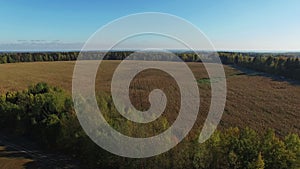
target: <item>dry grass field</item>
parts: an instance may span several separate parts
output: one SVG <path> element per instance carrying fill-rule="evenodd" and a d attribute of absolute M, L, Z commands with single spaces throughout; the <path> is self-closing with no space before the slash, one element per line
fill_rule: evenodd
<path fill-rule="evenodd" d="M 244 127 L 248 126 L 260 132 L 264 131 L 269 128 L 275 129 L 276 133 L 281 136 L 291 133 L 295 133 L 300 134 L 300 108 L 299 104 L 300 96 L 300 85 L 286 81 L 279 80 L 262 74 L 244 72 L 229 66 L 224 66 L 227 78 L 227 101 L 225 109 L 219 128 L 238 127 Z M 72 75 L 75 62 L 33 62 L 29 63 L 0 64 L 0 92 L 23 90 L 32 84 L 39 82 L 45 82 L 51 85 L 61 87 L 71 94 Z M 132 102 L 135 107 L 141 110 L 149 108 L 148 95 L 152 89 L 159 88 L 165 91 L 168 99 L 168 103 L 164 115 L 167 116 L 171 124 L 174 120 L 180 107 L 178 103 L 180 102 L 178 87 L 173 79 L 167 74 L 161 71 L 152 69 L 139 73 L 131 83 L 130 97 Z M 199 131 L 206 117 L 210 101 L 210 86 L 205 69 L 201 63 L 188 63 L 198 82 L 201 98 L 201 106 L 197 122 L 195 126 L 195 132 Z M 120 61 L 104 61 L 99 70 L 96 81 L 96 91 L 99 93 L 103 91 L 110 93 L 110 84 L 113 73 Z"/>

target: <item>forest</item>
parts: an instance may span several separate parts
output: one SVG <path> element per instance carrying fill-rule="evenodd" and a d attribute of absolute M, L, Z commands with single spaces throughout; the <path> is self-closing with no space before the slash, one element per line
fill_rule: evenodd
<path fill-rule="evenodd" d="M 252 69 L 258 71 L 265 72 L 271 74 L 277 75 L 292 79 L 300 80 L 300 59 L 299 57 L 291 56 L 293 57 L 284 56 L 278 55 L 280 56 L 266 55 L 254 55 L 254 56 L 242 54 L 234 53 L 220 53 L 219 55 L 221 59 L 224 64 L 229 64 L 247 68 Z"/>
<path fill-rule="evenodd" d="M 0 96 L 0 129 L 18 135 L 28 137 L 37 142 L 43 147 L 52 151 L 62 151 L 74 156 L 82 161 L 89 168 L 101 167 L 106 168 L 184 168 L 204 169 L 208 168 L 212 169 L 216 168 L 233 169 L 231 168 L 242 169 L 296 169 L 300 167 L 300 137 L 296 134 L 290 134 L 283 137 L 276 136 L 274 131 L 270 129 L 263 134 L 259 134 L 255 131 L 249 128 L 230 128 L 216 131 L 210 139 L 203 144 L 199 144 L 196 135 L 187 138 L 177 146 L 171 150 L 158 156 L 144 159 L 133 159 L 116 156 L 100 148 L 89 139 L 80 126 L 75 114 L 70 96 L 63 90 L 59 88 L 50 86 L 45 83 L 38 83 L 25 90 L 17 92 L 8 92 Z M 97 98 L 100 109 L 111 116 L 118 114 L 117 110 L 111 105 L 112 97 L 102 95 Z M 134 125 L 119 126 L 126 119 L 116 118 L 108 122 L 114 127 L 126 133 L 138 130 Z M 153 128 L 161 128 L 168 127 L 167 121 L 163 118 L 152 125 Z"/>

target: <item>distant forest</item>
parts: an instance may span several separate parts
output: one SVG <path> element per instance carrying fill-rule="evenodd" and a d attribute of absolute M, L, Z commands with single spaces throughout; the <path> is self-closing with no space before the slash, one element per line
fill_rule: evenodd
<path fill-rule="evenodd" d="M 277 75 L 296 80 L 300 80 L 300 53 L 259 53 L 227 52 L 220 52 L 218 53 L 223 64 L 227 64 L 234 65 L 272 74 Z M 7 52 L 3 53 L 0 53 L 0 64 L 6 63 L 27 62 L 55 61 L 73 61 L 78 58 L 79 52 L 22 52 L 18 53 L 12 52 Z M 174 53 L 186 62 L 200 62 L 203 60 L 209 61 L 214 55 L 209 52 L 188 52 L 178 51 Z M 104 60 L 122 60 L 134 52 L 132 51 L 112 51 L 103 56 L 105 52 L 88 52 L 91 54 L 85 58 L 89 60 L 98 59 L 102 55 Z M 153 52 L 148 54 L 152 56 L 150 60 L 161 60 L 162 58 L 161 53 Z M 138 60 L 149 60 L 150 57 L 147 57 L 147 55 L 143 54 L 143 57 L 139 57 Z"/>

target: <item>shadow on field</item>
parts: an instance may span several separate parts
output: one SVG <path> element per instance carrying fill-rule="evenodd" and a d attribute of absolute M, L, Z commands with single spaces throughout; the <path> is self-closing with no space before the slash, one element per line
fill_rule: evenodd
<path fill-rule="evenodd" d="M 254 70 L 237 66 L 235 65 L 227 65 L 230 67 L 238 70 L 242 73 L 235 74 L 235 75 L 239 75 L 256 76 L 260 76 L 269 78 L 273 80 L 274 81 L 282 82 L 286 82 L 292 85 L 298 85 L 296 86 L 300 85 L 300 81 L 290 79 L 283 76 L 270 74 L 269 73 L 261 72 Z M 234 76 L 234 75 L 230 75 L 233 76 Z"/>
<path fill-rule="evenodd" d="M 5 147 L 5 145 L 1 144 L 0 145 L 1 148 L 0 153 L 0 157 L 11 158 L 18 158 L 31 159 L 31 156 L 21 151 L 18 151 L 14 149 L 9 147 Z"/>

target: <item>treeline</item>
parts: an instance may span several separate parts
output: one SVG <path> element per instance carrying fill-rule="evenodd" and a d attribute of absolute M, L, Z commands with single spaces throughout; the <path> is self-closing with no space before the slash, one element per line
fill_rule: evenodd
<path fill-rule="evenodd" d="M 79 56 L 79 52 L 24 52 L 18 53 L 11 52 L 7 53 L 0 53 L 0 64 L 8 63 L 27 62 L 32 62 L 53 61 L 72 61 L 77 60 L 78 56 Z M 96 60 L 103 56 L 104 61 L 105 60 L 123 60 L 131 54 L 134 52 L 132 51 L 111 51 L 106 53 L 102 52 L 94 52 L 90 51 L 92 52 L 82 52 L 86 60 Z M 140 53 L 140 55 L 135 59 L 142 60 L 163 60 L 165 59 L 170 60 L 170 58 L 164 58 L 163 55 L 167 55 L 165 53 L 157 52 L 143 52 L 145 53 Z M 194 53 L 190 52 L 176 52 L 178 53 L 174 53 L 179 56 L 182 60 L 191 62 L 200 61 L 198 55 Z"/>
<path fill-rule="evenodd" d="M 21 52 L 19 53 L 9 52 L 7 53 L 0 53 L 0 64 L 8 63 L 27 62 L 34 62 L 53 61 L 73 61 L 77 60 L 79 53 L 80 52 Z M 117 52 L 108 52 L 104 57 L 104 59 L 109 60 L 122 60 L 128 56 L 133 52 L 129 51 L 124 51 L 120 52 L 116 51 Z M 89 60 L 98 59 L 100 55 L 104 55 L 104 52 L 86 52 L 89 54 L 85 54 L 85 59 Z"/>
<path fill-rule="evenodd" d="M 75 51 L 73 52 L 0 52 L 0 64 L 6 63 L 29 62 L 54 61 L 64 61 L 77 60 L 79 53 Z M 300 57 L 300 53 L 286 53 L 282 54 L 270 53 L 256 53 L 252 52 L 248 53 L 234 52 L 218 52 L 221 59 L 225 64 L 236 64 L 238 63 L 251 64 L 254 58 L 257 58 L 263 62 L 270 58 L 271 58 L 276 62 L 281 59 L 281 60 L 296 59 Z M 91 51 L 87 52 L 82 52 L 87 60 L 99 59 L 99 56 L 103 57 L 104 60 L 122 60 L 135 52 L 133 51 L 110 51 L 106 53 L 104 52 L 96 52 Z M 204 58 L 204 60 L 208 61 L 216 56 L 215 53 L 202 51 L 197 52 L 181 51 L 172 52 L 184 61 L 189 62 L 201 62 Z M 140 52 L 139 57 L 135 57 L 139 60 L 164 60 L 164 56 L 169 55 L 164 52 L 146 51 L 148 52 Z"/>
<path fill-rule="evenodd" d="M 233 64 L 238 66 L 256 70 L 268 73 L 282 76 L 293 79 L 300 80 L 300 59 L 298 53 L 275 54 L 269 53 L 250 53 L 228 52 L 219 52 L 219 55 L 223 64 Z M 73 61 L 78 59 L 79 52 L 34 52 L 29 53 L 0 53 L 0 64 L 6 63 L 27 62 L 55 61 Z M 84 55 L 86 60 L 90 60 L 99 59 L 99 56 L 103 57 L 104 60 L 122 60 L 129 56 L 134 51 L 111 51 L 106 53 L 102 52 L 85 52 Z M 209 52 L 196 52 L 198 53 L 190 52 L 178 51 L 173 53 L 186 62 L 200 62 L 203 60 L 208 61 L 212 60 L 216 57 L 213 53 Z M 149 52 L 145 53 L 142 53 L 138 56 L 133 57 L 133 59 L 140 60 L 161 60 L 176 61 L 176 59 L 170 55 L 171 56 L 167 56 L 159 52 Z"/>
<path fill-rule="evenodd" d="M 267 54 L 255 54 L 257 55 L 252 54 L 252 55 L 244 53 L 220 53 L 219 55 L 222 61 L 222 63 L 227 64 L 231 64 L 259 71 L 282 76 L 293 79 L 300 80 L 300 58 L 295 56 L 289 56 L 291 57 L 277 55 L 279 56 L 274 56 L 270 54 L 266 55 Z"/>
<path fill-rule="evenodd" d="M 79 52 L 24 52 L 18 53 L 10 52 L 8 53 L 0 53 L 0 64 L 7 63 L 27 62 L 33 62 L 52 61 L 65 61 L 76 60 L 78 56 Z"/>
<path fill-rule="evenodd" d="M 183 168 L 206 169 L 265 169 L 296 169 L 300 167 L 300 137 L 296 134 L 291 134 L 283 138 L 278 138 L 271 129 L 264 134 L 258 134 L 251 129 L 247 128 L 244 129 L 232 128 L 222 131 L 216 131 L 210 139 L 202 144 L 197 143 L 198 135 L 192 136 L 185 140 L 170 151 L 154 157 L 143 159 L 133 159 L 116 156 L 100 148 L 90 140 L 81 128 L 74 112 L 71 98 L 62 90 L 58 88 L 51 87 L 44 83 L 38 83 L 24 91 L 16 92 L 11 92 L 1 95 L 0 104 L 0 129 L 13 133 L 30 137 L 38 142 L 42 146 L 49 149 L 68 153 L 75 156 L 86 164 L 87 168 L 166 168 L 179 169 Z M 137 132 L 145 132 L 146 134 L 151 134 L 165 130 L 169 125 L 166 119 L 161 118 L 145 129 L 132 125 L 122 118 L 112 104 L 112 97 L 98 97 L 99 107 L 108 121 L 113 127 L 121 132 L 129 135 L 133 135 Z M 128 125 L 120 125 L 124 123 Z"/>

